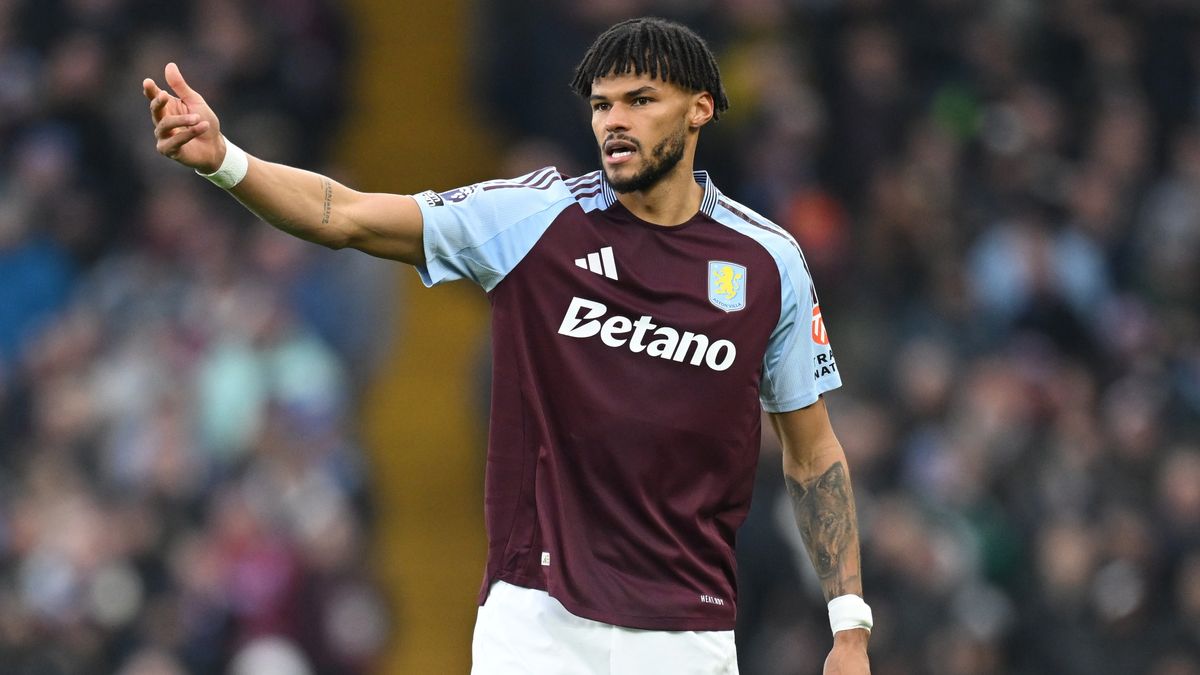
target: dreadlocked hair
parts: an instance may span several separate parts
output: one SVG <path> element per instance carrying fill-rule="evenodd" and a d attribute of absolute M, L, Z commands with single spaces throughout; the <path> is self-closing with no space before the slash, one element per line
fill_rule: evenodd
<path fill-rule="evenodd" d="M 586 53 L 576 69 L 571 89 L 580 96 L 586 98 L 590 95 L 593 82 L 601 77 L 631 73 L 661 79 L 693 92 L 709 92 L 714 100 L 713 120 L 717 119 L 729 106 L 715 58 L 703 39 L 687 27 L 674 22 L 658 18 L 637 18 L 615 24 L 598 37 Z"/>

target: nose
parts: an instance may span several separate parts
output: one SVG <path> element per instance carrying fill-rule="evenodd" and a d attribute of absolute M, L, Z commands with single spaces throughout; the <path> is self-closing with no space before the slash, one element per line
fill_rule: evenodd
<path fill-rule="evenodd" d="M 628 122 L 624 108 L 620 103 L 612 105 L 605 116 L 604 123 L 604 128 L 606 132 L 613 132 L 624 131 L 628 129 Z"/>

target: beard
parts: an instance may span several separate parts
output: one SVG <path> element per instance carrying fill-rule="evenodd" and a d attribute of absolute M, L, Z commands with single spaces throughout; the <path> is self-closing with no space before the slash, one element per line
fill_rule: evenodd
<path fill-rule="evenodd" d="M 685 133 L 682 127 L 675 133 L 669 136 L 654 147 L 641 170 L 626 179 L 618 179 L 613 177 L 606 167 L 605 172 L 608 182 L 617 193 L 627 193 L 647 190 L 655 185 L 674 169 L 684 156 L 685 148 Z M 601 148 L 601 159 L 603 167 L 603 148 Z"/>

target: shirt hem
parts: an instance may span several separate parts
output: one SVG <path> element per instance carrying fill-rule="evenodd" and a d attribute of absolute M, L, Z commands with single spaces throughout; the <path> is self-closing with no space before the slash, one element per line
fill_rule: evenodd
<path fill-rule="evenodd" d="M 493 581 L 503 581 L 516 586 L 544 591 L 560 603 L 570 613 L 578 617 L 630 629 L 682 632 L 693 631 L 729 631 L 734 629 L 737 617 L 725 618 L 699 617 L 651 617 L 600 610 L 583 605 L 572 600 L 553 593 L 541 579 L 535 580 L 520 574 L 508 574 L 502 573 L 492 578 L 486 585 L 480 599 L 482 605 Z"/>

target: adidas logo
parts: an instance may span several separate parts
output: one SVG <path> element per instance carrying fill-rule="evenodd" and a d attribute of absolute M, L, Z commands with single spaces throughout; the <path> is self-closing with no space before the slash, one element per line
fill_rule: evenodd
<path fill-rule="evenodd" d="M 601 249 L 597 252 L 590 253 L 584 258 L 579 258 L 575 260 L 575 264 L 579 267 L 614 280 L 618 279 L 612 247 L 608 246 Z"/>

